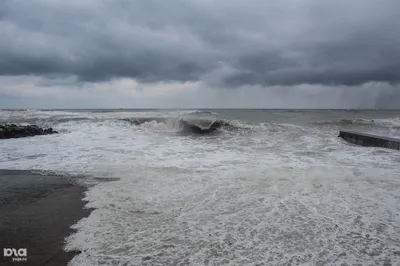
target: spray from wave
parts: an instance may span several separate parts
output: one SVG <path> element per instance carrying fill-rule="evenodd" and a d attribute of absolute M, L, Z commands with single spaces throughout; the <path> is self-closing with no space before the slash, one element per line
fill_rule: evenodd
<path fill-rule="evenodd" d="M 153 123 L 165 125 L 168 128 L 174 130 L 178 133 L 185 134 L 207 134 L 219 132 L 223 131 L 237 131 L 241 128 L 232 124 L 227 121 L 217 119 L 177 118 L 156 117 L 150 118 L 147 117 L 145 118 L 121 119 L 124 121 L 126 121 L 136 126 L 140 126 L 153 125 Z"/>

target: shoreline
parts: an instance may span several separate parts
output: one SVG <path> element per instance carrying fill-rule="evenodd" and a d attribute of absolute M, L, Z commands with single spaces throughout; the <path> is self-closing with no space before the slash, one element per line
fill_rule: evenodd
<path fill-rule="evenodd" d="M 23 265 L 66 265 L 78 252 L 64 252 L 65 238 L 75 232 L 70 227 L 81 219 L 88 216 L 92 210 L 84 208 L 85 203 L 82 199 L 87 188 L 79 185 L 74 185 L 71 178 L 53 175 L 40 175 L 30 171 L 8 170 L 0 170 L 0 265 L 13 265 L 17 263 Z M 27 259 L 14 262 L 12 257 L 4 257 L 3 248 L 26 249 L 27 255 L 16 259 Z"/>

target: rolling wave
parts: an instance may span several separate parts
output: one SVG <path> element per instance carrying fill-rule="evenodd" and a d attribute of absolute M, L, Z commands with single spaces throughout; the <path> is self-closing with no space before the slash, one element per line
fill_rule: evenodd
<path fill-rule="evenodd" d="M 2 111 L 17 112 L 24 112 L 30 110 L 28 109 L 0 109 Z"/>
<path fill-rule="evenodd" d="M 15 117 L 11 119 L 0 119 L 0 123 L 31 124 L 48 127 L 52 127 L 56 129 L 60 132 L 70 132 L 80 128 L 84 125 L 97 126 L 95 125 L 114 127 L 133 125 L 150 132 L 167 133 L 176 133 L 182 135 L 202 135 L 224 133 L 244 134 L 251 133 L 260 133 L 281 131 L 294 126 L 289 124 L 279 124 L 270 122 L 254 124 L 249 122 L 232 120 L 233 121 L 218 118 L 216 113 L 205 111 L 197 111 L 178 116 L 165 116 L 125 118 L 117 117 L 95 117 L 87 116 L 55 115 L 48 117 Z"/>
<path fill-rule="evenodd" d="M 177 130 L 178 133 L 187 134 L 206 134 L 215 133 L 223 130 L 226 131 L 238 131 L 241 127 L 232 124 L 226 121 L 219 119 L 192 118 L 178 118 L 156 117 L 147 117 L 145 118 L 121 119 L 121 120 L 130 122 L 132 124 L 138 126 L 147 124 L 152 122 L 161 123 L 168 125 Z"/>
<path fill-rule="evenodd" d="M 341 119 L 339 120 L 321 121 L 316 122 L 316 124 L 323 125 L 334 125 L 338 126 L 353 125 L 363 125 L 374 124 L 375 122 L 375 120 L 371 119 Z"/>
<path fill-rule="evenodd" d="M 375 122 L 380 125 L 383 126 L 398 129 L 400 129 L 400 117 L 393 117 L 395 118 L 383 119 L 376 119 Z"/>
<path fill-rule="evenodd" d="M 218 114 L 218 113 L 210 111 L 204 110 L 200 110 L 196 111 L 193 111 L 185 114 L 185 116 L 189 116 L 193 115 L 198 116 L 204 115 L 211 116 L 209 115 L 213 116 L 217 116 Z"/>
<path fill-rule="evenodd" d="M 334 118 L 317 121 L 307 121 L 298 125 L 291 120 L 287 121 L 283 120 L 274 121 L 274 119 L 268 116 L 261 120 L 254 121 L 250 119 L 238 119 L 236 120 L 221 118 L 217 112 L 206 110 L 195 110 L 163 112 L 112 112 L 93 114 L 93 112 L 81 112 L 55 111 L 49 112 L 28 110 L 30 111 L 2 111 L 0 118 L 0 124 L 4 123 L 19 124 L 35 124 L 41 127 L 52 127 L 61 132 L 70 132 L 87 128 L 100 127 L 120 127 L 131 128 L 133 125 L 137 130 L 158 133 L 169 133 L 201 135 L 222 133 L 233 134 L 270 134 L 278 132 L 298 131 L 307 128 L 313 128 L 335 130 L 342 128 L 350 128 L 360 130 L 378 130 L 394 132 L 400 129 L 400 117 L 379 118 L 373 117 L 368 119 L 362 118 Z"/>
<path fill-rule="evenodd" d="M 326 121 L 319 121 L 315 123 L 318 125 L 330 126 L 337 127 L 360 126 L 365 126 L 373 128 L 391 129 L 395 130 L 400 128 L 400 118 L 398 117 L 393 117 L 391 118 L 367 119 L 363 119 L 359 118 L 355 119 L 345 119 Z"/>
<path fill-rule="evenodd" d="M 4 123 L 23 124 L 32 124 L 44 126 L 43 125 L 53 126 L 57 126 L 58 124 L 70 122 L 87 121 L 93 120 L 93 119 L 86 117 L 64 117 L 34 118 L 28 118 L 20 117 L 22 118 L 4 119 L 0 119 L 0 123 Z"/>

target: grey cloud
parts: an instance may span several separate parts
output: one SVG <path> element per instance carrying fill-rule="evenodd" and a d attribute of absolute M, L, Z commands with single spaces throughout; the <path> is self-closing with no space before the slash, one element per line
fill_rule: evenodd
<path fill-rule="evenodd" d="M 4 93 L 0 92 L 0 100 L 14 100 L 19 99 L 19 97 L 12 95 L 11 95 Z"/>
<path fill-rule="evenodd" d="M 311 0 L 297 1 L 281 0 L 263 1 L 259 0 L 241 1 L 237 0 L 205 1 L 195 0 L 147 1 L 107 0 L 101 1 L 87 0 L 58 1 L 40 0 L 36 1 L 7 0 L 0 2 L 0 75 L 75 76 L 77 81 L 97 82 L 120 77 L 132 77 L 143 83 L 163 81 L 201 81 L 221 87 L 253 85 L 261 86 L 278 85 L 291 86 L 301 84 L 344 85 L 358 85 L 373 81 L 395 83 L 400 82 L 400 22 L 399 18 L 400 2 L 396 0 L 369 1 L 365 0 L 346 1 L 342 0 L 328 1 Z"/>

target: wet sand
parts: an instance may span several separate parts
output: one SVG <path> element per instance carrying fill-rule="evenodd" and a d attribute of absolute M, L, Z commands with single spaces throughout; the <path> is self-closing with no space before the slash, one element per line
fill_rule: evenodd
<path fill-rule="evenodd" d="M 82 200 L 83 194 L 86 188 L 72 184 L 71 179 L 58 176 L 44 176 L 27 171 L 20 171 L 0 170 L 0 265 L 67 265 L 75 254 L 72 252 L 63 251 L 64 239 L 73 232 L 69 227 L 82 218 L 89 215 L 90 210 L 83 208 L 85 203 Z M 14 249 L 27 248 L 27 253 L 26 262 L 13 262 L 12 258 L 4 257 L 3 248 L 16 248 Z"/>

